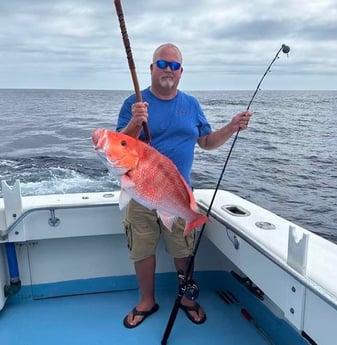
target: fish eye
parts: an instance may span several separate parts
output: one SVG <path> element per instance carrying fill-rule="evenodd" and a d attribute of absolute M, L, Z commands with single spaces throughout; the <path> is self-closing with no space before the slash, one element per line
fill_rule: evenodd
<path fill-rule="evenodd" d="M 122 145 L 120 146 L 126 146 L 127 145 L 127 141 L 126 140 L 122 140 L 120 144 Z"/>

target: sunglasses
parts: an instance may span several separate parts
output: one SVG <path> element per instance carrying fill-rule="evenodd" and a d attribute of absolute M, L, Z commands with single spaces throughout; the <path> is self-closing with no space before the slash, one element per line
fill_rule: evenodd
<path fill-rule="evenodd" d="M 157 67 L 161 69 L 165 69 L 169 66 L 172 71 L 175 71 L 180 69 L 181 65 L 182 64 L 176 61 L 174 61 L 170 62 L 165 60 L 157 60 L 156 63 Z"/>

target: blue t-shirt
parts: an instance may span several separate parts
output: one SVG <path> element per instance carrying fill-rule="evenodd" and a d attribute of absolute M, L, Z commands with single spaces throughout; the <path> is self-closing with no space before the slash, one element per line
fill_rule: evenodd
<path fill-rule="evenodd" d="M 211 132 L 211 128 L 205 116 L 197 99 L 194 97 L 178 90 L 177 94 L 173 99 L 167 100 L 158 99 L 148 88 L 141 92 L 142 96 L 142 100 L 149 103 L 148 112 L 148 125 L 151 137 L 151 146 L 153 147 L 173 161 L 182 175 L 191 187 L 190 176 L 193 162 L 195 145 L 199 137 L 207 135 Z M 132 117 L 131 108 L 132 104 L 137 101 L 136 95 L 132 95 L 125 100 L 120 111 L 116 130 L 119 131 L 126 127 Z M 140 137 L 141 140 L 146 139 L 142 130 Z"/>

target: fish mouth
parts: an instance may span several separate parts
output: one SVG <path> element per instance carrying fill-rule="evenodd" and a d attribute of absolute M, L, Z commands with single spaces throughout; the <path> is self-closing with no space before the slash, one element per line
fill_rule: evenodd
<path fill-rule="evenodd" d="M 102 131 L 104 131 L 103 129 L 95 128 L 92 131 L 92 139 L 93 145 L 95 150 L 98 150 L 99 149 L 98 144 L 100 137 L 102 137 Z"/>

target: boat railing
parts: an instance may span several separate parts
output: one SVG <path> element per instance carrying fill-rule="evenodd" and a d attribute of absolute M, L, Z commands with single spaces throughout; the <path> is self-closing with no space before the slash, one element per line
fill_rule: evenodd
<path fill-rule="evenodd" d="M 112 203 L 96 204 L 85 205 L 63 206 L 57 206 L 49 207 L 51 206 L 43 207 L 38 207 L 30 209 L 24 212 L 5 230 L 0 230 L 0 241 L 7 241 L 9 234 L 13 231 L 31 214 L 43 211 L 50 211 L 50 216 L 48 220 L 48 224 L 52 227 L 56 227 L 61 223 L 61 219 L 57 217 L 55 211 L 58 210 L 79 209 L 100 207 L 111 207 L 117 203 L 113 202 L 110 202 Z"/>
<path fill-rule="evenodd" d="M 70 231 L 66 229 L 66 225 L 62 227 L 62 219 L 67 220 L 74 217 L 63 212 L 63 216 L 56 215 L 56 211 L 69 210 L 77 210 L 89 208 L 100 208 L 111 207 L 118 204 L 119 196 L 119 191 L 113 192 L 87 193 L 81 193 L 56 195 L 22 196 L 20 182 L 18 179 L 11 187 L 4 181 L 2 181 L 2 188 L 3 200 L 0 199 L 0 205 L 4 205 L 0 209 L 0 241 L 5 242 L 15 242 L 38 238 L 55 238 L 63 235 L 67 237 L 76 236 L 83 234 L 88 235 L 89 230 L 80 231 L 80 227 L 75 227 Z M 26 233 L 24 228 L 26 219 L 33 214 L 43 213 L 48 212 L 47 224 L 52 228 L 60 228 L 59 233 L 46 233 L 42 225 L 38 229 L 34 225 L 35 234 Z M 79 223 L 83 227 L 88 226 L 93 223 L 84 212 L 80 212 L 74 216 L 79 217 Z M 114 233 L 118 233 L 122 230 L 118 228 L 110 232 Z M 108 233 L 109 229 L 103 229 L 102 233 Z"/>

